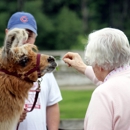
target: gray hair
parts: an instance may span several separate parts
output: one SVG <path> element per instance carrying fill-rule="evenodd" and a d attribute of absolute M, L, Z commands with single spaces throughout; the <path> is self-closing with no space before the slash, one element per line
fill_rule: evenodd
<path fill-rule="evenodd" d="M 89 65 L 93 66 L 97 65 L 105 69 L 106 70 L 110 70 L 126 65 L 128 65 L 130 61 L 130 47 L 129 42 L 125 34 L 120 30 L 112 28 L 105 28 L 100 30 L 99 30 L 89 34 L 88 40 L 88 44 L 85 49 L 85 58 Z"/>

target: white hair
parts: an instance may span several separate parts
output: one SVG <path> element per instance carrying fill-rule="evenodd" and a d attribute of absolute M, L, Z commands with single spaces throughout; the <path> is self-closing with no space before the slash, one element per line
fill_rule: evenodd
<path fill-rule="evenodd" d="M 88 44 L 85 49 L 85 58 L 89 65 L 93 66 L 97 65 L 105 69 L 106 70 L 110 70 L 126 65 L 128 65 L 130 61 L 130 47 L 129 42 L 125 34 L 120 30 L 112 28 L 105 28 L 100 30 L 99 30 L 89 34 L 88 40 Z"/>

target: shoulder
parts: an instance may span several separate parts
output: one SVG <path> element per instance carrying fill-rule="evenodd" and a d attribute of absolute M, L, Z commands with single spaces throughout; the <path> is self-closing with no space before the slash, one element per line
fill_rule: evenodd
<path fill-rule="evenodd" d="M 107 98 L 109 97 L 110 99 L 111 97 L 115 92 L 114 89 L 115 89 L 117 85 L 117 81 L 116 83 L 115 80 L 112 79 L 112 80 L 107 81 L 98 86 L 94 91 L 92 95 L 92 96 L 97 97 L 104 98 L 108 97 Z"/>
<path fill-rule="evenodd" d="M 121 77 L 116 77 L 112 78 L 107 81 L 103 83 L 95 89 L 95 90 L 92 95 L 95 96 L 101 97 L 105 97 L 106 99 L 106 97 L 111 99 L 113 96 L 115 99 L 115 95 L 119 95 L 119 94 L 123 92 L 121 91 L 125 91 L 127 90 L 123 88 L 126 86 L 129 86 L 126 84 L 130 84 L 130 79 L 128 82 L 128 79 L 124 77 L 120 76 Z"/>
<path fill-rule="evenodd" d="M 108 91 L 112 91 L 112 90 L 116 85 L 117 87 L 117 81 L 116 83 L 115 79 L 111 79 L 111 80 L 105 82 L 100 85 L 95 89 L 94 93 L 98 93 L 102 94 L 100 93 L 104 94 L 110 92 Z"/>

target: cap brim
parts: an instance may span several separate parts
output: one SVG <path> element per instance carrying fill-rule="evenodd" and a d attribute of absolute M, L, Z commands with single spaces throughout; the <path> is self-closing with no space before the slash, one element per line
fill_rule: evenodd
<path fill-rule="evenodd" d="M 17 28 L 21 28 L 30 30 L 36 34 L 37 36 L 37 33 L 35 29 L 31 26 L 27 24 L 23 25 L 25 24 L 18 24 L 14 26 L 9 29 Z"/>

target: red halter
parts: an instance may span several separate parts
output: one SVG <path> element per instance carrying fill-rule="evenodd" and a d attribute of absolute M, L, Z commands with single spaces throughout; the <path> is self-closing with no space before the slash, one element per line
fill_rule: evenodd
<path fill-rule="evenodd" d="M 27 76 L 36 71 L 38 72 L 38 79 L 41 75 L 39 66 L 40 64 L 40 58 L 41 54 L 37 54 L 37 59 L 36 66 L 32 69 L 27 72 L 28 73 L 22 74 L 18 74 L 14 72 L 9 72 L 8 70 L 4 69 L 0 69 L 0 71 L 5 73 L 9 75 L 12 75 L 16 77 L 20 77 L 24 76 L 24 80 L 28 81 L 29 82 L 33 82 L 35 81 L 31 81 Z"/>

